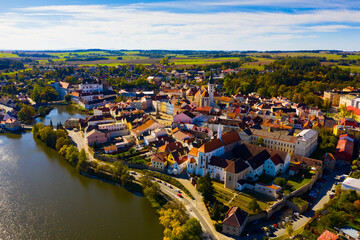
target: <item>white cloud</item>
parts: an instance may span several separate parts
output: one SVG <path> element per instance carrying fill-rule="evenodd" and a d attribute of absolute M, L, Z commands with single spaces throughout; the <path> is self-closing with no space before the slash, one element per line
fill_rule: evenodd
<path fill-rule="evenodd" d="M 317 36 L 323 32 L 334 32 L 344 29 L 353 29 L 357 32 L 360 21 L 360 11 L 352 10 L 323 10 L 294 13 L 274 12 L 228 12 L 206 13 L 180 13 L 164 11 L 153 11 L 137 8 L 133 5 L 113 7 L 102 5 L 65 5 L 61 6 L 46 6 L 17 9 L 12 12 L 0 14 L 0 48 L 5 49 L 51 49 L 90 48 L 127 49 L 214 49 L 235 50 L 257 49 L 262 50 L 281 49 L 285 46 L 290 47 L 300 39 L 308 39 Z M 284 0 L 277 0 L 277 2 L 287 2 Z M 264 1 L 254 0 L 258 2 Z"/>

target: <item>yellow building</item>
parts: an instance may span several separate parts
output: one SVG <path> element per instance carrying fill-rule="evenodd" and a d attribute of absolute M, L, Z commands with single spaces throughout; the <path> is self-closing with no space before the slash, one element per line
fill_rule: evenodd
<path fill-rule="evenodd" d="M 360 128 L 356 127 L 349 126 L 335 125 L 333 131 L 334 135 L 338 136 L 344 134 L 349 133 L 347 134 L 352 134 L 354 137 L 358 139 L 359 137 L 360 132 Z"/>
<path fill-rule="evenodd" d="M 324 101 L 327 100 L 328 100 L 332 107 L 333 106 L 339 106 L 340 102 L 340 100 L 341 94 L 337 92 L 331 91 L 324 91 Z"/>

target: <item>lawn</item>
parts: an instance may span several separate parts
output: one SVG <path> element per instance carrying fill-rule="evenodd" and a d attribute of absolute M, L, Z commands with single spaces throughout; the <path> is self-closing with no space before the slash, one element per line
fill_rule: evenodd
<path fill-rule="evenodd" d="M 213 185 L 215 189 L 215 196 L 218 201 L 223 203 L 225 205 L 229 205 L 228 203 L 232 198 L 234 195 L 235 191 L 233 191 L 229 189 L 224 188 L 224 184 L 222 183 L 214 182 L 213 180 Z"/>
<path fill-rule="evenodd" d="M 236 206 L 246 211 L 251 214 L 254 214 L 254 212 L 248 209 L 249 202 L 254 198 L 256 199 L 259 205 L 261 210 L 264 210 L 270 206 L 274 203 L 274 200 L 266 196 L 256 192 L 248 190 L 245 190 L 241 192 L 224 188 L 224 187 L 223 183 L 213 182 L 213 183 L 215 190 L 215 196 L 217 200 L 225 205 L 230 206 Z M 238 194 L 237 195 L 229 205 L 229 201 L 234 197 L 234 194 Z"/>

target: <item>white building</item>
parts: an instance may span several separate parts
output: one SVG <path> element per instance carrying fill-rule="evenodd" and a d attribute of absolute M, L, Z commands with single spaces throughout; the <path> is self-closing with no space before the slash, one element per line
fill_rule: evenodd
<path fill-rule="evenodd" d="M 345 190 L 355 190 L 359 195 L 360 193 L 360 179 L 353 178 L 349 177 L 348 177 L 343 181 L 342 185 L 342 189 Z"/>

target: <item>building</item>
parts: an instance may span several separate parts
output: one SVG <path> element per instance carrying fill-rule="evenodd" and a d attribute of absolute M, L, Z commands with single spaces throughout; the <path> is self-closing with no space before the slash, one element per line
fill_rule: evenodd
<path fill-rule="evenodd" d="M 69 118 L 69 119 L 65 121 L 64 126 L 64 127 L 68 129 L 77 128 L 79 129 L 81 125 L 80 124 L 80 119 L 78 118 Z"/>
<path fill-rule="evenodd" d="M 327 100 L 332 105 L 330 106 L 338 107 L 340 103 L 340 99 L 341 95 L 339 92 L 333 91 L 331 91 L 327 90 L 329 91 L 324 91 L 324 98 L 325 102 Z"/>
<path fill-rule="evenodd" d="M 247 223 L 248 219 L 248 213 L 244 211 L 237 207 L 232 206 L 228 211 L 225 216 L 225 218 L 223 221 L 223 228 L 222 232 L 229 235 L 236 236 L 240 236 L 243 230 Z"/>
<path fill-rule="evenodd" d="M 334 125 L 333 131 L 334 135 L 338 136 L 344 134 L 349 134 L 353 135 L 356 139 L 359 139 L 360 132 L 360 128 L 358 127 L 349 126 L 343 125 L 336 125 L 335 127 Z"/>
<path fill-rule="evenodd" d="M 104 133 L 98 130 L 94 129 L 89 132 L 85 132 L 85 138 L 88 145 L 93 145 L 95 143 L 99 144 L 106 143 L 109 139 L 109 135 L 108 133 Z"/>
<path fill-rule="evenodd" d="M 341 184 L 343 190 L 355 190 L 359 195 L 360 193 L 360 179 L 353 178 L 349 177 L 348 177 L 342 182 L 342 186 Z"/>
<path fill-rule="evenodd" d="M 166 152 L 155 153 L 151 158 L 151 166 L 156 169 L 162 171 L 164 171 L 167 166 L 167 162 L 166 158 L 167 154 Z"/>
<path fill-rule="evenodd" d="M 7 119 L 5 122 L 5 128 L 10 131 L 17 131 L 21 129 L 21 126 L 19 121 L 15 119 Z"/>
<path fill-rule="evenodd" d="M 134 136 L 138 137 L 143 134 L 148 132 L 157 128 L 164 128 L 164 126 L 151 119 L 150 119 L 146 121 L 146 122 L 139 126 L 135 128 L 130 130 L 131 134 Z"/>
<path fill-rule="evenodd" d="M 358 240 L 360 239 L 360 235 L 358 230 L 355 229 L 348 226 L 344 226 L 346 227 L 338 228 L 334 228 L 337 229 L 339 231 L 339 235 L 340 235 L 346 238 L 346 239 L 353 240 Z"/>
<path fill-rule="evenodd" d="M 337 235 L 327 230 L 326 230 L 316 239 L 319 240 L 337 240 L 339 239 Z"/>
<path fill-rule="evenodd" d="M 264 147 L 287 152 L 291 154 L 295 154 L 303 156 L 307 156 L 311 155 L 316 148 L 318 135 L 317 131 L 310 129 L 303 130 L 296 134 L 292 135 L 287 131 L 273 131 L 271 127 L 264 127 L 259 128 L 249 128 L 239 133 L 242 143 L 257 144 L 258 139 L 261 137 L 264 143 Z"/>
<path fill-rule="evenodd" d="M 347 162 L 345 163 L 351 164 L 353 158 L 354 146 L 354 138 L 352 135 L 346 134 L 344 134 L 339 136 L 339 140 L 334 155 L 337 160 L 341 160 Z"/>

